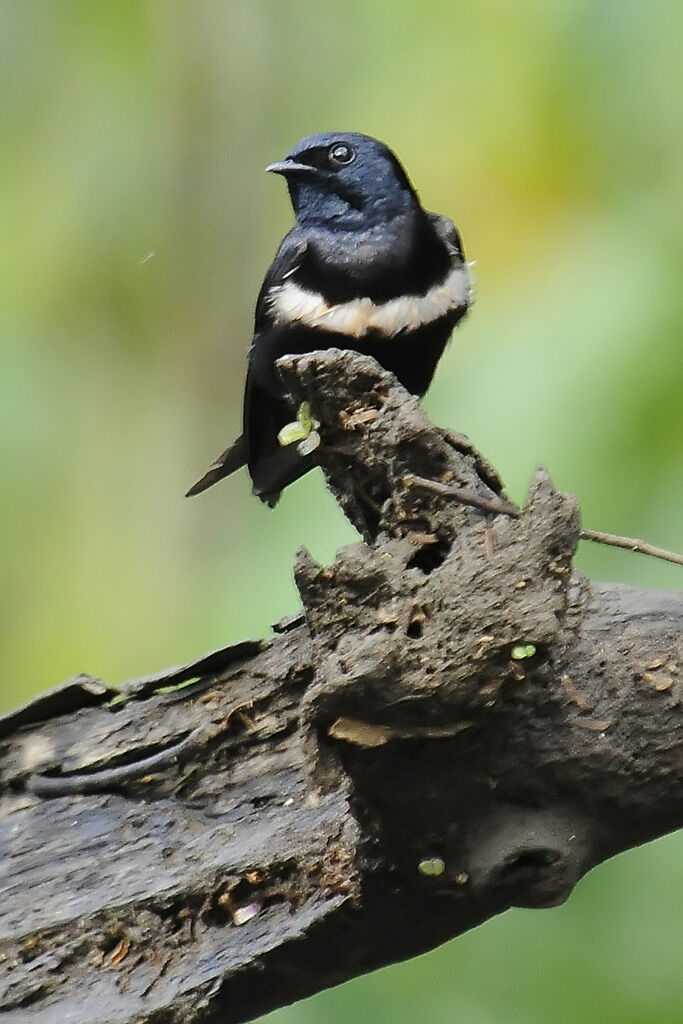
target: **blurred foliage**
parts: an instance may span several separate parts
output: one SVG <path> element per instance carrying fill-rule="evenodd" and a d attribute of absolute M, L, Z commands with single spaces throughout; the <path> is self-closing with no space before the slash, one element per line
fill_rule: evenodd
<path fill-rule="evenodd" d="M 537 462 L 548 465 L 557 484 L 581 497 L 585 524 L 683 550 L 683 349 L 681 345 L 681 5 L 665 0 L 482 0 L 470 5 L 446 0 L 316 3 L 311 0 L 118 0 L 2 0 L 0 7 L 0 441 L 3 707 L 83 669 L 116 682 L 246 636 L 267 634 L 269 623 L 298 606 L 290 568 L 299 544 L 324 561 L 353 536 L 315 473 L 290 490 L 274 513 L 251 498 L 243 475 L 188 503 L 182 492 L 236 433 L 253 304 L 262 274 L 291 217 L 283 186 L 260 172 L 306 133 L 339 127 L 375 133 L 398 151 L 428 206 L 453 216 L 477 265 L 478 305 L 449 348 L 425 404 L 433 419 L 469 434 L 500 469 L 518 500 Z M 363 979 L 273 1017 L 282 1024 L 312 1021 L 464 1021 L 478 1024 L 679 1022 L 682 1002 L 680 839 L 667 839 L 608 864 L 586 879 L 567 906 L 547 913 L 512 912 L 424 958 Z M 680 568 L 584 545 L 577 563 L 593 577 L 661 587 L 680 587 Z"/>

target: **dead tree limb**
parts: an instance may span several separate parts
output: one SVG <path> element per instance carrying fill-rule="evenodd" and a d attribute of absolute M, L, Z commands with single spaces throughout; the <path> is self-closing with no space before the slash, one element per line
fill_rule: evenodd
<path fill-rule="evenodd" d="M 683 821 L 682 596 L 593 583 L 571 569 L 580 526 L 577 505 L 538 471 L 519 517 L 495 512 L 506 504 L 497 475 L 464 439 L 430 425 L 416 402 L 370 359 L 334 351 L 285 360 L 281 370 L 296 401 L 309 400 L 323 439 L 320 460 L 335 496 L 367 541 L 342 549 L 331 567 L 319 566 L 302 550 L 295 571 L 304 611 L 268 642 L 244 642 L 189 665 L 129 684 L 122 697 L 94 679 L 80 678 L 6 717 L 0 725 L 0 1011 L 8 1024 L 185 1024 L 244 1021 L 350 977 L 426 950 L 512 906 L 547 907 L 565 900 L 582 874 L 610 856 L 679 827 Z M 411 486 L 411 476 L 448 486 L 432 490 Z"/>

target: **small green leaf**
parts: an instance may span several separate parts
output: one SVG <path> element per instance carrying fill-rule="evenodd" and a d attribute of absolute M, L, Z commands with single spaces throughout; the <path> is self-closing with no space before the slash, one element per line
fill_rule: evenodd
<path fill-rule="evenodd" d="M 312 416 L 311 407 L 309 401 L 303 401 L 300 405 L 297 411 L 297 420 L 308 435 L 317 425 Z"/>
<path fill-rule="evenodd" d="M 519 645 L 515 645 L 512 649 L 510 657 L 514 660 L 522 660 L 536 656 L 536 647 L 532 644 L 521 644 Z"/>
<path fill-rule="evenodd" d="M 445 870 L 445 862 L 440 857 L 432 857 L 421 860 L 418 865 L 418 870 L 424 877 L 437 877 L 443 874 Z"/>
<path fill-rule="evenodd" d="M 105 707 L 109 708 L 117 706 L 122 704 L 131 698 L 132 694 L 121 692 L 115 695 L 112 699 L 105 704 Z"/>
<path fill-rule="evenodd" d="M 278 441 L 280 445 L 284 447 L 292 445 L 294 443 L 304 441 L 309 434 L 299 421 L 295 421 L 285 425 L 278 433 Z"/>
<path fill-rule="evenodd" d="M 192 679 L 180 682 L 180 683 L 162 686 L 154 690 L 153 693 L 158 695 L 162 695 L 176 692 L 197 683 L 199 677 L 194 677 Z"/>
<path fill-rule="evenodd" d="M 302 457 L 310 454 L 320 446 L 321 442 L 320 435 L 317 430 L 311 430 L 311 431 L 306 437 L 306 438 L 300 441 L 297 447 L 298 452 Z"/>

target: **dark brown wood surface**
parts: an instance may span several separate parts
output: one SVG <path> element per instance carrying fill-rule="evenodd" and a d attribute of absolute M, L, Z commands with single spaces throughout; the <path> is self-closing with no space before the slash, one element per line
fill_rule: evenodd
<path fill-rule="evenodd" d="M 295 400 L 309 400 L 324 441 L 319 453 L 331 489 L 366 541 L 344 548 L 327 568 L 300 551 L 295 572 L 304 610 L 267 642 L 248 641 L 129 685 L 121 696 L 97 680 L 78 678 L 0 720 L 0 1016 L 10 1024 L 186 1024 L 242 1021 L 384 964 L 424 951 L 512 906 L 546 907 L 562 902 L 585 872 L 608 857 L 679 827 L 683 821 L 683 596 L 591 583 L 571 568 L 579 530 L 578 504 L 537 471 L 521 516 L 512 516 L 496 474 L 465 440 L 430 425 L 416 402 L 370 359 L 333 351 L 285 360 L 281 369 Z M 441 493 L 415 486 L 415 476 L 447 485 Z"/>

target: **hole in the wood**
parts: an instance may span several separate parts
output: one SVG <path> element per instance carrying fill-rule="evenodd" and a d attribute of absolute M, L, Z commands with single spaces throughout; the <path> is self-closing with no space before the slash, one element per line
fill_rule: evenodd
<path fill-rule="evenodd" d="M 450 544 L 443 540 L 438 540 L 436 543 L 424 545 L 410 558 L 407 564 L 407 568 L 416 568 L 423 572 L 426 576 L 443 564 L 447 557 L 450 551 Z"/>
<path fill-rule="evenodd" d="M 520 873 L 537 870 L 551 866 L 559 860 L 561 855 L 558 851 L 545 848 L 539 848 L 522 851 L 507 858 L 502 869 L 502 874 L 507 877 Z"/>
<path fill-rule="evenodd" d="M 274 794 L 269 794 L 267 795 L 262 795 L 253 797 L 251 801 L 254 808 L 260 808 L 268 805 L 274 798 Z"/>
<path fill-rule="evenodd" d="M 406 629 L 406 635 L 412 639 L 418 639 L 422 637 L 423 629 L 423 621 L 421 617 L 416 617 L 410 621 Z"/>

